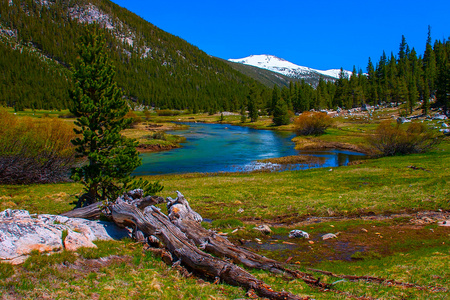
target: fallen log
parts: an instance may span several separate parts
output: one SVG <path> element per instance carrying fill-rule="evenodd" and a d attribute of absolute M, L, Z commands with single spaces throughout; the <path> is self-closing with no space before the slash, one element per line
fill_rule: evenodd
<path fill-rule="evenodd" d="M 117 224 L 125 226 L 130 226 L 148 236 L 155 236 L 162 242 L 177 261 L 193 271 L 208 277 L 214 278 L 235 286 L 241 286 L 249 290 L 253 290 L 261 297 L 265 297 L 271 299 L 305 299 L 287 292 L 278 292 L 274 291 L 262 281 L 258 279 L 240 267 L 234 264 L 212 256 L 202 251 L 189 241 L 188 237 L 177 227 L 156 206 L 147 206 L 143 211 L 133 204 L 134 199 L 124 199 L 128 196 L 118 198 L 115 203 L 110 205 L 109 208 L 112 218 Z M 188 206 L 183 206 L 187 209 Z"/>
<path fill-rule="evenodd" d="M 104 202 L 100 201 L 84 207 L 77 208 L 67 212 L 60 214 L 63 216 L 74 218 L 94 219 L 98 219 L 102 213 L 104 209 Z"/>
<path fill-rule="evenodd" d="M 177 198 L 173 199 L 169 197 L 167 199 L 168 215 L 171 222 L 175 225 L 192 241 L 203 250 L 216 256 L 230 259 L 235 263 L 239 263 L 249 268 L 259 269 L 278 274 L 285 274 L 295 278 L 301 278 L 305 283 L 327 289 L 331 287 L 327 284 L 323 283 L 318 279 L 309 274 L 286 268 L 285 265 L 279 262 L 257 254 L 246 249 L 233 244 L 227 239 L 210 230 L 205 229 L 201 225 L 202 218 L 198 213 L 191 209 L 188 202 L 181 193 L 177 190 Z"/>
<path fill-rule="evenodd" d="M 94 219 L 98 219 L 102 214 L 107 214 L 106 210 L 109 203 L 100 201 L 84 207 L 76 208 L 70 211 L 60 214 L 63 216 L 74 218 Z M 165 202 L 165 201 L 162 197 L 152 196 L 143 197 L 143 190 L 136 189 L 125 194 L 124 196 L 136 206 L 140 209 L 143 209 L 148 206 L 152 205 L 156 205 Z"/>

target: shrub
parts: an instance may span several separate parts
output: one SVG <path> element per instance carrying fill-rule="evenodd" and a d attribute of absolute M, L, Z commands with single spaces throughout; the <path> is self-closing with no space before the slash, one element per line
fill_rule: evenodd
<path fill-rule="evenodd" d="M 334 120 L 325 113 L 323 112 L 305 112 L 297 117 L 294 122 L 294 127 L 298 135 L 319 135 L 324 133 L 326 129 L 333 125 Z"/>
<path fill-rule="evenodd" d="M 138 124 L 142 122 L 142 118 L 139 116 L 133 111 L 128 111 L 126 115 L 125 114 L 125 118 L 130 119 L 131 119 L 130 127 L 134 128 Z"/>
<path fill-rule="evenodd" d="M 406 129 L 398 124 L 394 124 L 389 121 L 383 121 L 377 128 L 375 134 L 367 139 L 369 144 L 376 150 L 378 150 L 383 156 L 391 156 L 401 154 L 422 153 L 429 150 L 441 141 L 434 132 L 431 131 L 425 124 L 419 123 L 411 123 Z"/>
<path fill-rule="evenodd" d="M 75 136 L 72 125 L 56 118 L 46 118 L 40 119 L 27 117 L 19 118 L 0 108 L 0 183 L 7 184 L 18 184 L 41 183 L 57 182 L 67 180 L 70 172 L 70 168 L 75 165 L 74 148 L 70 142 Z"/>

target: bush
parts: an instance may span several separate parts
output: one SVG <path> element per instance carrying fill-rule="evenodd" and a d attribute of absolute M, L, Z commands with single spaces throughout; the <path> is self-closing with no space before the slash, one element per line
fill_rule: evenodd
<path fill-rule="evenodd" d="M 133 111 L 128 111 L 124 118 L 131 119 L 130 127 L 132 128 L 136 127 L 136 125 L 142 122 L 142 118 L 139 116 Z"/>
<path fill-rule="evenodd" d="M 371 146 L 385 156 L 391 156 L 401 154 L 423 153 L 429 150 L 441 141 L 434 132 L 431 131 L 425 124 L 419 123 L 411 123 L 406 129 L 398 124 L 394 124 L 389 121 L 383 121 L 378 127 L 374 135 L 369 137 L 368 141 Z"/>
<path fill-rule="evenodd" d="M 26 117 L 20 118 L 8 113 L 5 109 L 0 109 L 0 183 L 7 184 L 18 184 L 41 183 L 57 182 L 67 180 L 70 174 L 70 168 L 75 165 L 74 148 L 70 142 L 75 136 L 72 125 L 55 118 L 45 118 L 41 119 Z"/>
<path fill-rule="evenodd" d="M 325 113 L 323 112 L 305 112 L 297 117 L 294 122 L 294 127 L 298 135 L 319 135 L 324 133 L 326 129 L 333 125 L 334 120 Z"/>

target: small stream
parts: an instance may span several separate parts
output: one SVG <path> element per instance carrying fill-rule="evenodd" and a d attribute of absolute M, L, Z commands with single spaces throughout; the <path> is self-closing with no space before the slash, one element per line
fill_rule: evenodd
<path fill-rule="evenodd" d="M 290 165 L 288 169 L 292 170 L 305 169 L 313 167 L 333 167 L 346 165 L 350 162 L 361 158 L 364 154 L 346 151 L 334 150 L 327 151 L 301 152 L 294 149 L 294 144 L 291 140 L 296 135 L 290 132 L 280 132 L 269 130 L 258 130 L 246 127 L 222 124 L 186 123 L 190 126 L 186 130 L 167 132 L 186 137 L 186 141 L 181 148 L 155 153 L 145 153 L 141 155 L 143 163 L 132 175 L 182 174 L 186 173 L 249 172 L 264 169 L 280 170 L 280 167 L 269 163 L 259 163 L 257 160 L 301 154 L 315 156 L 321 158 L 319 163 L 312 165 L 302 164 Z"/>

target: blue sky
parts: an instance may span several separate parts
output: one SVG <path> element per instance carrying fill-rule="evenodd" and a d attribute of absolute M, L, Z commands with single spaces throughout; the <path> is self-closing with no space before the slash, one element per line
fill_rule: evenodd
<path fill-rule="evenodd" d="M 409 46 L 416 49 L 419 54 L 423 53 L 430 24 L 432 39 L 448 39 L 450 35 L 450 0 L 373 1 L 283 0 L 269 1 L 221 0 L 198 1 L 174 0 L 155 1 L 141 0 L 111 0 L 115 3 L 130 10 L 161 29 L 179 37 L 196 46 L 211 55 L 225 59 L 245 57 L 254 54 L 271 54 L 300 65 L 322 70 L 342 67 L 351 71 L 354 65 L 365 72 L 369 56 L 374 63 L 378 61 L 384 49 L 389 56 L 391 52 L 397 54 L 402 35 L 404 35 Z"/>

